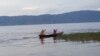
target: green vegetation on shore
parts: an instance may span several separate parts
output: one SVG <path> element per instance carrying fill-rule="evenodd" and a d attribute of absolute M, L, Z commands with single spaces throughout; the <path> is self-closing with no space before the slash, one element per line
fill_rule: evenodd
<path fill-rule="evenodd" d="M 69 41 L 82 42 L 86 42 L 90 41 L 99 42 L 100 40 L 100 32 L 88 32 L 86 33 L 75 33 L 69 34 L 65 34 L 61 36 L 61 39 L 64 39 L 65 41 Z"/>

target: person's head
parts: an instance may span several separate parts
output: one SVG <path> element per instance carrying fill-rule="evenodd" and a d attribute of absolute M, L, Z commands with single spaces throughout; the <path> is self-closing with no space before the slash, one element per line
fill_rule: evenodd
<path fill-rule="evenodd" d="M 43 33 L 47 30 L 44 29 L 42 29 L 41 33 Z"/>
<path fill-rule="evenodd" d="M 52 30 L 54 31 L 55 34 L 57 31 L 57 29 Z"/>

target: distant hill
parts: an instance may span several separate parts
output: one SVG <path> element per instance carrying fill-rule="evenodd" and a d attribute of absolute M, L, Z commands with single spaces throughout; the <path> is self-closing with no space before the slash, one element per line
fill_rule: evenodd
<path fill-rule="evenodd" d="M 76 11 L 62 14 L 54 15 L 44 14 L 46 15 L 32 16 L 0 16 L 0 25 L 24 25 L 37 24 L 48 24 L 61 23 L 72 23 L 85 22 L 100 22 L 100 11 L 90 11 L 87 10 L 83 11 Z"/>

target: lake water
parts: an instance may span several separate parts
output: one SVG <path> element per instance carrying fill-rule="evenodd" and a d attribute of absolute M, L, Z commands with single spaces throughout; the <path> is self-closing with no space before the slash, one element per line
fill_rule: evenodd
<path fill-rule="evenodd" d="M 58 29 L 58 32 L 64 31 L 63 32 L 66 34 L 80 32 L 100 32 L 100 22 L 92 22 L 88 23 L 72 23 L 56 24 L 49 24 L 33 25 L 25 25 L 9 26 L 0 26 L 0 53 L 1 51 L 0 56 L 100 56 L 100 52 L 99 54 L 100 50 L 99 51 L 100 47 L 100 43 L 87 43 L 83 44 L 79 43 L 67 42 L 62 42 L 64 41 L 54 44 L 51 38 L 50 39 L 46 39 L 46 43 L 45 45 L 41 45 L 39 39 L 38 40 L 38 35 L 42 29 L 46 29 L 46 34 L 49 34 L 53 32 L 53 29 Z M 28 38 L 25 38 L 26 37 Z"/>
<path fill-rule="evenodd" d="M 100 22 L 93 22 L 89 23 L 71 23 L 57 24 L 49 24 L 35 25 L 27 25 L 13 26 L 0 26 L 0 37 L 3 38 L 7 36 L 7 37 L 10 36 L 11 33 L 11 36 L 15 34 L 16 36 L 16 34 L 23 35 L 23 37 L 25 33 L 25 36 L 29 34 L 30 37 L 30 34 L 34 35 L 38 35 L 39 33 L 42 29 L 46 29 L 46 33 L 49 34 L 47 33 L 52 33 L 53 31 L 53 29 L 58 29 L 58 32 L 63 31 L 64 33 L 68 33 L 81 32 L 99 32 L 100 30 Z"/>

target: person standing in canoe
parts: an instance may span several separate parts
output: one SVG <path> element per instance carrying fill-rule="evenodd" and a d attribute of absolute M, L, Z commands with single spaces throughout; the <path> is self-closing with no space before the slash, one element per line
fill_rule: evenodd
<path fill-rule="evenodd" d="M 53 36 L 54 34 L 53 39 L 54 43 L 56 43 L 57 37 L 57 29 L 54 29 L 53 32 Z"/>
<path fill-rule="evenodd" d="M 47 30 L 42 30 L 39 35 L 41 37 L 39 37 L 42 45 L 43 43 L 44 45 L 44 37 L 43 36 L 45 35 L 45 31 Z"/>

